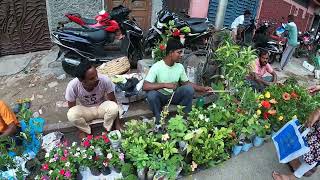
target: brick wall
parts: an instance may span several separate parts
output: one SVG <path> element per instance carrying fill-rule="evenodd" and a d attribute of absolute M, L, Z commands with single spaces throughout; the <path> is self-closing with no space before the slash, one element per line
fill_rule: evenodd
<path fill-rule="evenodd" d="M 298 4 L 291 0 L 261 0 L 260 9 L 260 13 L 257 15 L 259 20 L 271 20 L 275 21 L 279 23 L 282 22 L 281 18 L 283 17 L 287 20 L 287 17 L 290 13 L 295 15 L 295 21 L 298 27 L 299 32 L 300 31 L 304 31 L 309 30 L 312 24 L 314 16 L 313 17 L 314 11 L 315 10 L 311 7 L 306 8 Z"/>

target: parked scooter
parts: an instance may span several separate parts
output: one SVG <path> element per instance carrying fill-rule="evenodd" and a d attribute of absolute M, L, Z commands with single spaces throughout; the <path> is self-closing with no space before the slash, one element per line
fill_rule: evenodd
<path fill-rule="evenodd" d="M 256 30 L 254 39 L 255 47 L 258 50 L 263 50 L 261 49 L 268 51 L 270 56 L 269 59 L 269 63 L 273 63 L 275 61 L 280 61 L 285 47 L 285 40 L 282 36 L 285 31 L 283 26 L 278 27 L 275 32 L 270 34 L 269 30 L 272 25 L 275 25 L 275 23 L 267 22 L 269 21 L 265 21 L 260 24 L 260 25 Z"/>
<path fill-rule="evenodd" d="M 162 40 L 161 35 L 167 31 L 169 22 L 173 20 L 174 24 L 177 29 L 185 28 L 190 30 L 185 32 L 181 31 L 178 32 L 180 36 L 181 41 L 184 42 L 185 46 L 193 50 L 201 49 L 205 47 L 207 40 L 212 34 L 211 30 L 212 25 L 209 22 L 207 18 L 192 18 L 180 16 L 175 13 L 169 11 L 169 10 L 165 8 L 157 13 L 157 20 L 153 26 L 149 30 L 144 40 L 144 48 L 146 54 L 150 54 L 153 47 L 155 47 L 156 43 Z"/>
<path fill-rule="evenodd" d="M 128 56 L 128 58 L 132 67 L 136 67 L 137 61 L 143 57 L 142 43 L 143 35 L 143 31 L 137 24 L 135 21 L 128 18 L 128 8 L 121 6 L 117 6 L 109 13 L 112 14 L 117 15 L 119 22 L 120 28 L 125 37 L 116 41 L 116 32 L 108 32 L 103 29 L 97 28 L 64 28 L 54 31 L 51 36 L 52 41 L 60 47 L 58 58 L 62 60 L 62 66 L 65 72 L 73 76 L 75 68 L 84 59 L 96 64 L 100 64 L 122 56 Z"/>

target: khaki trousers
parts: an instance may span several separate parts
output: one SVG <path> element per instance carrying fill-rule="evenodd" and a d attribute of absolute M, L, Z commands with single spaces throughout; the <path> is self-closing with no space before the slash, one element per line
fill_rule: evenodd
<path fill-rule="evenodd" d="M 103 127 L 109 132 L 112 127 L 114 120 L 118 117 L 119 113 L 119 109 L 118 104 L 112 101 L 106 101 L 101 104 L 101 105 L 94 107 L 87 107 L 79 105 L 70 108 L 67 114 L 68 120 L 78 128 L 88 134 L 91 134 L 91 129 L 88 123 L 86 122 L 96 119 L 104 119 Z"/>

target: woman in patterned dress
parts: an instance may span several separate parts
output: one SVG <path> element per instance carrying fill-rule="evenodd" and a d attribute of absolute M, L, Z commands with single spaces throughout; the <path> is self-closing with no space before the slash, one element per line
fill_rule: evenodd
<path fill-rule="evenodd" d="M 274 171 L 272 174 L 273 179 L 276 180 L 295 180 L 296 178 L 300 178 L 303 176 L 310 176 L 316 171 L 316 167 L 320 162 L 320 108 L 316 110 L 310 115 L 308 120 L 305 125 L 310 128 L 311 128 L 311 132 L 307 135 L 308 143 L 310 148 L 310 152 L 307 153 L 299 158 L 289 162 L 289 167 L 291 168 L 292 172 L 293 173 L 287 174 L 281 174 L 277 172 Z M 311 94 L 313 94 L 319 91 L 320 91 L 320 85 L 316 85 L 318 86 L 312 86 L 308 89 Z"/>

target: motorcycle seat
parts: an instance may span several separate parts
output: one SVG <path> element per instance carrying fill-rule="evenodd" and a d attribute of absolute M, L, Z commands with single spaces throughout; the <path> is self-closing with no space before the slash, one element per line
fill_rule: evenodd
<path fill-rule="evenodd" d="M 190 25 L 191 33 L 200 33 L 204 32 L 208 30 L 208 25 L 205 23 L 200 23 L 202 24 L 192 25 L 191 26 Z"/>
<path fill-rule="evenodd" d="M 90 29 L 76 28 L 65 28 L 60 30 L 61 31 L 65 33 L 74 35 L 82 37 L 87 39 L 92 42 L 97 43 L 102 42 L 106 40 L 106 32 L 102 29 L 88 28 Z"/>
<path fill-rule="evenodd" d="M 204 23 L 208 20 L 205 18 L 188 18 L 184 20 L 190 25 L 191 25 L 198 24 L 196 25 Z"/>

